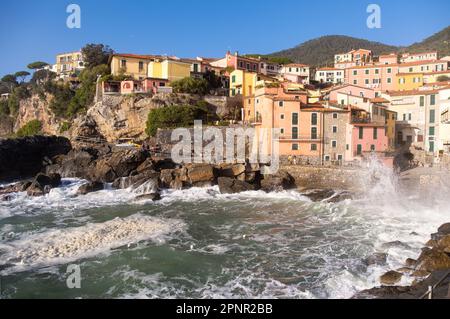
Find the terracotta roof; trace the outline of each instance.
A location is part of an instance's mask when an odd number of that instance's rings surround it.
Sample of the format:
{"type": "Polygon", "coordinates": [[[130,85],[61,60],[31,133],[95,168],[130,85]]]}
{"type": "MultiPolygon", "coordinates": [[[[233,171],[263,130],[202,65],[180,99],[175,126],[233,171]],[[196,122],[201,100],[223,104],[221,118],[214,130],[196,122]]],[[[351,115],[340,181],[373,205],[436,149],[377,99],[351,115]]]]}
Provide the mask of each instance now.
{"type": "Polygon", "coordinates": [[[439,90],[441,89],[423,90],[416,90],[418,89],[414,90],[396,91],[387,91],[386,94],[390,96],[401,96],[420,95],[426,95],[439,93],[439,90]]]}
{"type": "Polygon", "coordinates": [[[299,67],[309,67],[309,65],[298,63],[289,63],[291,64],[287,64],[284,66],[299,67]]]}
{"type": "Polygon", "coordinates": [[[371,122],[373,123],[350,123],[353,125],[357,127],[361,126],[362,127],[384,127],[387,125],[379,123],[375,123],[371,122]]]}
{"type": "Polygon", "coordinates": [[[319,68],[318,71],[343,71],[342,69],[327,67],[323,67],[325,68],[319,68]]]}
{"type": "Polygon", "coordinates": [[[435,64],[442,63],[446,63],[446,61],[434,60],[426,60],[422,61],[417,61],[404,63],[396,64],[385,64],[373,65],[357,66],[351,67],[346,69],[356,69],[375,68],[383,68],[383,67],[387,68],[395,66],[401,67],[405,67],[418,65],[435,64]]]}
{"type": "Polygon", "coordinates": [[[397,73],[397,76],[414,75],[423,75],[423,72],[413,72],[409,73],[397,73]]]}
{"type": "Polygon", "coordinates": [[[377,98],[370,99],[370,102],[375,103],[389,103],[390,101],[384,98],[379,97],[375,97],[377,98]]]}
{"type": "Polygon", "coordinates": [[[122,54],[116,53],[111,56],[115,57],[113,56],[124,57],[130,58],[143,59],[149,59],[162,58],[162,56],[158,55],[147,55],[129,54],[122,54]]]}

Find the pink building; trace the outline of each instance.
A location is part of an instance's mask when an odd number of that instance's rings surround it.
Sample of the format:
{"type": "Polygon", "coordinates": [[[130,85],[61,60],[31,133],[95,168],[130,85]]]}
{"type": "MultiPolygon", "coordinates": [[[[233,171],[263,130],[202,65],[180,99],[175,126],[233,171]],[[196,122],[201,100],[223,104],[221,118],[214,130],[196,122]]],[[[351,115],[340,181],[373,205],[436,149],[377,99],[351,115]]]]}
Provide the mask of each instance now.
{"type": "Polygon", "coordinates": [[[365,123],[353,123],[352,140],[352,154],[354,158],[363,158],[374,152],[383,156],[388,149],[388,138],[385,132],[385,124],[365,123]]]}
{"type": "Polygon", "coordinates": [[[260,73],[260,59],[248,58],[240,56],[239,55],[237,51],[234,55],[228,51],[226,54],[226,65],[229,67],[233,67],[234,69],[250,71],[258,73],[260,73]]]}
{"type": "Polygon", "coordinates": [[[397,64],[398,62],[398,58],[397,54],[393,53],[392,53],[388,55],[381,55],[379,56],[379,60],[377,63],[378,65],[382,65],[397,64]]]}
{"type": "Polygon", "coordinates": [[[376,92],[391,90],[394,90],[396,86],[395,79],[397,72],[398,74],[399,66],[396,64],[392,65],[381,65],[361,66],[349,68],[345,70],[345,82],[352,85],[361,86],[372,89],[376,92]]]}
{"type": "Polygon", "coordinates": [[[375,92],[373,89],[361,86],[354,85],[348,84],[346,84],[335,88],[330,91],[329,98],[330,101],[338,101],[338,95],[339,93],[351,95],[355,96],[359,96],[371,99],[375,98],[375,92]]]}

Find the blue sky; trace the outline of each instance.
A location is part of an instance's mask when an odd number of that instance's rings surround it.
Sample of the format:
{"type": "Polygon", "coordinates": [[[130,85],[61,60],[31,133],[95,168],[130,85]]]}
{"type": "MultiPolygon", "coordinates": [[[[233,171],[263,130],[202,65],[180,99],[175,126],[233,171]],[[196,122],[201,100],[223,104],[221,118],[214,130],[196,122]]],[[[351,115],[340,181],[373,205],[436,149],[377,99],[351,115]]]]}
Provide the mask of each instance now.
{"type": "Polygon", "coordinates": [[[78,50],[86,43],[102,43],[110,45],[116,52],[151,54],[171,54],[183,57],[222,57],[227,49],[244,53],[268,53],[291,47],[305,41],[322,35],[337,34],[359,37],[396,45],[407,45],[422,40],[449,25],[450,0],[370,0],[323,0],[319,1],[289,0],[173,0],[169,1],[153,0],[17,0],[0,2],[0,39],[2,46],[0,53],[0,76],[25,69],[28,63],[38,60],[54,63],[56,53],[78,50]],[[381,6],[382,29],[370,29],[366,27],[366,8],[371,2],[381,6]],[[66,27],[66,8],[71,2],[81,6],[81,29],[70,29],[66,27]]]}

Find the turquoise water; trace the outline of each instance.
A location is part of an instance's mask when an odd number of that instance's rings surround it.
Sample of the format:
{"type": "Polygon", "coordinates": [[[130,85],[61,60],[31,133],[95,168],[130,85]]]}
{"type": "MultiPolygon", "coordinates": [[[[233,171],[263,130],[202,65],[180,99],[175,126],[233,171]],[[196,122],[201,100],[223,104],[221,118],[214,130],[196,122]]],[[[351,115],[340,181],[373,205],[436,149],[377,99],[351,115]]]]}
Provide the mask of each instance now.
{"type": "MultiPolygon", "coordinates": [[[[29,198],[24,194],[16,194],[11,202],[0,202],[0,271],[2,282],[2,298],[288,298],[349,298],[357,291],[377,285],[379,276],[386,270],[401,267],[404,260],[409,257],[415,258],[431,233],[449,218],[446,199],[439,199],[428,205],[416,198],[397,195],[390,181],[375,187],[363,198],[333,204],[312,202],[296,191],[268,194],[260,192],[249,192],[237,195],[221,195],[216,187],[164,192],[162,202],[134,202],[136,194],[131,190],[107,190],[78,197],[74,195],[82,181],[68,178],[61,187],[40,198],[29,198]],[[69,289],[66,284],[66,268],[72,264],[79,265],[81,273],[81,289],[69,289]],[[388,264],[366,267],[362,260],[375,252],[388,252],[388,264]],[[383,244],[398,240],[409,246],[384,248],[383,244]]],[[[405,277],[401,284],[408,284],[413,279],[405,277]]]]}

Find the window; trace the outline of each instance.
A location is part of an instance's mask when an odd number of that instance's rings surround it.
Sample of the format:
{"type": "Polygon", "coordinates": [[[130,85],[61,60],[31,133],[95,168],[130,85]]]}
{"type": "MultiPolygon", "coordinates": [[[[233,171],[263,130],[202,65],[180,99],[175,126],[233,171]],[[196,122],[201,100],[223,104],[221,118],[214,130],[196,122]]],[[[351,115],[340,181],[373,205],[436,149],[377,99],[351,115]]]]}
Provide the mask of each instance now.
{"type": "Polygon", "coordinates": [[[346,149],[348,152],[349,148],[349,144],[346,144],[346,149]]]}
{"type": "Polygon", "coordinates": [[[392,69],[391,68],[387,68],[387,73],[390,73],[388,74],[392,73],[392,69]]]}
{"type": "Polygon", "coordinates": [[[334,140],[332,142],[332,148],[336,148],[337,146],[337,142],[338,141],[334,140]]]}
{"type": "Polygon", "coordinates": [[[337,119],[338,117],[338,113],[333,113],[333,119],[337,119]]]}
{"type": "Polygon", "coordinates": [[[247,70],[250,70],[250,65],[248,62],[246,65],[247,70]]]}
{"type": "Polygon", "coordinates": [[[232,77],[232,83],[235,83],[236,81],[236,77],[234,74],[232,77]]]}
{"type": "Polygon", "coordinates": [[[411,73],[413,72],[413,68],[411,66],[409,69],[410,74],[411,73]]]}
{"type": "Polygon", "coordinates": [[[429,127],[429,134],[430,136],[434,136],[435,134],[435,127],[429,127]]]}
{"type": "Polygon", "coordinates": [[[317,144],[311,144],[311,151],[317,151],[317,144]]]}
{"type": "Polygon", "coordinates": [[[434,143],[435,142],[431,141],[429,143],[429,152],[434,152],[434,143]]]}
{"type": "Polygon", "coordinates": [[[280,119],[283,120],[285,119],[285,115],[284,114],[280,114],[280,119]]]}
{"type": "Polygon", "coordinates": [[[373,139],[376,140],[377,140],[378,134],[378,130],[379,129],[375,128],[373,130],[373,139]]]}
{"type": "Polygon", "coordinates": [[[390,83],[388,84],[392,83],[392,79],[391,78],[387,78],[387,83],[390,83]]]}
{"type": "Polygon", "coordinates": [[[408,115],[408,120],[411,121],[412,119],[412,115],[410,112],[408,115]]]}
{"type": "Polygon", "coordinates": [[[328,155],[327,154],[324,158],[326,162],[330,161],[330,156],[328,155]]]}
{"type": "Polygon", "coordinates": [[[298,139],[298,127],[292,127],[292,139],[298,139]]]}
{"type": "Polygon", "coordinates": [[[280,106],[278,107],[283,107],[284,106],[284,102],[283,101],[279,101],[278,105],[280,106]]]}
{"type": "Polygon", "coordinates": [[[311,130],[311,139],[317,139],[317,127],[312,127],[311,130]]]}
{"type": "Polygon", "coordinates": [[[364,131],[363,127],[359,127],[359,139],[363,139],[364,131]]]}
{"type": "Polygon", "coordinates": [[[354,70],[353,73],[354,76],[358,75],[357,74],[357,70],[354,70]]]}
{"type": "Polygon", "coordinates": [[[435,123],[435,110],[430,110],[429,123],[435,123]]]}
{"type": "Polygon", "coordinates": [[[232,97],[233,96],[237,95],[236,94],[236,92],[234,88],[231,90],[232,97]]]}
{"type": "Polygon", "coordinates": [[[422,106],[423,107],[425,103],[425,97],[424,96],[420,96],[420,106],[422,106]]]}
{"type": "Polygon", "coordinates": [[[365,70],[365,74],[368,75],[369,74],[369,70],[367,70],[369,69],[365,70]]]}
{"type": "Polygon", "coordinates": [[[284,128],[281,128],[280,131],[281,134],[284,134],[284,128]]]}
{"type": "Polygon", "coordinates": [[[333,126],[332,129],[333,133],[337,133],[337,126],[333,126]]]}
{"type": "Polygon", "coordinates": [[[144,69],[144,62],[140,61],[139,62],[139,72],[142,72],[144,69]]]}
{"type": "Polygon", "coordinates": [[[361,155],[362,153],[362,145],[361,144],[357,144],[357,155],[361,155]]]}
{"type": "Polygon", "coordinates": [[[375,145],[372,144],[370,148],[373,153],[375,150],[375,145]]]}
{"type": "Polygon", "coordinates": [[[356,85],[358,84],[358,81],[357,80],[353,80],[353,84],[356,85]]]}
{"type": "Polygon", "coordinates": [[[298,113],[292,113],[292,125],[298,125],[298,113]]]}
{"type": "Polygon", "coordinates": [[[342,161],[343,160],[343,156],[342,155],[338,155],[338,161],[342,161]]]}
{"type": "Polygon", "coordinates": [[[379,74],[379,69],[375,69],[375,74],[379,74]]]}
{"type": "Polygon", "coordinates": [[[299,149],[299,145],[297,144],[292,144],[292,150],[297,151],[299,149]]]}
{"type": "Polygon", "coordinates": [[[312,113],[311,116],[311,125],[317,125],[317,113],[312,113]]]}
{"type": "Polygon", "coordinates": [[[124,59],[122,59],[121,62],[121,68],[126,69],[127,65],[127,61],[124,59]]]}
{"type": "Polygon", "coordinates": [[[369,83],[369,79],[365,79],[365,84],[368,85],[369,83]]]}
{"type": "Polygon", "coordinates": [[[434,95],[430,95],[430,105],[435,105],[436,101],[436,98],[435,100],[436,96],[434,95]]]}

